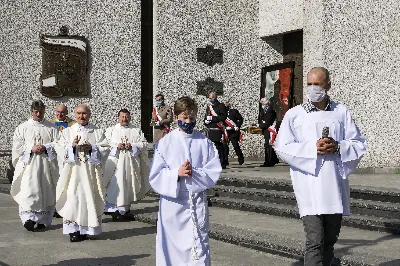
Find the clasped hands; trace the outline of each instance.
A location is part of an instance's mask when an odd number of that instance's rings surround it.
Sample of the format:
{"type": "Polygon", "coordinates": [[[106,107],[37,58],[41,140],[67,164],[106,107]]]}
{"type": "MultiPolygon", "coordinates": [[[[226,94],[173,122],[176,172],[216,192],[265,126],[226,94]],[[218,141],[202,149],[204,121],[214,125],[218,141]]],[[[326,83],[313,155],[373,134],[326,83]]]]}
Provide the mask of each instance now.
{"type": "Polygon", "coordinates": [[[330,138],[322,138],[318,140],[316,144],[317,148],[317,154],[321,155],[325,155],[331,153],[335,153],[338,149],[338,142],[333,139],[334,138],[328,137],[330,138]]]}
{"type": "Polygon", "coordinates": [[[192,167],[189,161],[190,160],[186,160],[181,166],[178,171],[178,176],[181,177],[188,177],[192,175],[192,167]]]}
{"type": "Polygon", "coordinates": [[[119,150],[130,150],[132,147],[131,143],[119,143],[117,147],[119,150]]]}
{"type": "Polygon", "coordinates": [[[86,141],[83,143],[79,145],[78,144],[81,139],[81,136],[76,136],[72,143],[72,147],[80,146],[81,149],[86,152],[90,152],[92,148],[91,144],[90,143],[86,141]]]}
{"type": "Polygon", "coordinates": [[[32,147],[31,152],[36,154],[39,155],[43,153],[46,149],[44,145],[36,145],[32,147]]]}

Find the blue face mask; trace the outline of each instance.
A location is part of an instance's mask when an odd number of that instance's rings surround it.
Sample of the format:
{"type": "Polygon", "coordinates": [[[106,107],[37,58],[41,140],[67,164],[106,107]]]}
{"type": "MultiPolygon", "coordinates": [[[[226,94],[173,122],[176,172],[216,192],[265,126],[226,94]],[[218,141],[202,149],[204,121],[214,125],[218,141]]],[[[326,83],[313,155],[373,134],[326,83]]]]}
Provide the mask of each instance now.
{"type": "Polygon", "coordinates": [[[196,125],[196,121],[191,122],[187,123],[180,120],[177,120],[177,123],[180,128],[186,133],[188,134],[192,134],[195,126],[196,125]]]}
{"type": "Polygon", "coordinates": [[[163,105],[163,100],[159,101],[156,101],[156,106],[159,107],[163,105]]]}
{"type": "Polygon", "coordinates": [[[215,103],[215,99],[211,99],[209,100],[211,104],[214,104],[215,103]]]}
{"type": "Polygon", "coordinates": [[[269,107],[270,106],[265,106],[263,105],[262,107],[265,112],[269,107]]]}

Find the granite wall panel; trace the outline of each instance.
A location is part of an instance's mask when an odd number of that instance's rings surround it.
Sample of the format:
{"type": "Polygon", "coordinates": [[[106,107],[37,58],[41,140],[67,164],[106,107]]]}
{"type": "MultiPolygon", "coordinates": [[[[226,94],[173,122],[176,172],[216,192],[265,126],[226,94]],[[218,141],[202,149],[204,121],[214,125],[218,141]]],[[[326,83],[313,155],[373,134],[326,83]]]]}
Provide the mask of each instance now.
{"type": "MultiPolygon", "coordinates": [[[[74,106],[80,103],[87,103],[92,110],[92,122],[104,128],[115,124],[118,109],[125,107],[132,110],[133,123],[140,125],[140,17],[141,12],[140,0],[131,0],[113,1],[109,0],[65,1],[57,1],[53,0],[39,1],[17,0],[13,1],[2,1],[0,8],[0,51],[1,55],[0,60],[1,69],[0,74],[0,103],[3,114],[0,118],[0,150],[10,150],[13,132],[16,126],[30,117],[29,106],[33,99],[40,99],[44,101],[47,107],[46,118],[50,119],[54,114],[54,107],[61,102],[67,105],[72,116],[74,106]],[[57,35],[61,25],[67,25],[70,29],[70,35],[83,35],[89,40],[91,49],[90,93],[88,97],[73,98],[67,97],[52,99],[42,96],[39,91],[39,78],[41,71],[41,48],[39,44],[39,34],[46,34],[57,35]]],[[[1,176],[8,163],[6,157],[0,158],[1,176]]]]}
{"type": "MultiPolygon", "coordinates": [[[[154,74],[155,83],[154,93],[161,92],[165,94],[168,104],[172,104],[173,100],[180,96],[186,95],[194,97],[199,104],[198,130],[203,127],[203,119],[208,101],[206,97],[196,95],[196,82],[204,80],[208,77],[224,83],[224,94],[220,99],[229,99],[233,107],[238,109],[243,115],[245,125],[257,121],[261,67],[282,62],[282,55],[278,51],[282,50],[282,42],[275,43],[275,48],[259,38],[259,25],[258,21],[259,7],[259,0],[241,0],[237,1],[219,0],[206,0],[202,1],[192,0],[185,1],[159,0],[155,2],[155,13],[154,38],[155,47],[154,56],[157,67],[154,74]],[[214,48],[223,50],[223,64],[216,64],[211,67],[203,63],[197,62],[196,48],[204,48],[211,44],[214,48]]],[[[246,135],[242,146],[245,155],[250,157],[263,156],[263,138],[259,135],[246,135]]],[[[234,155],[233,148],[230,155],[234,155]]]]}
{"type": "MultiPolygon", "coordinates": [[[[355,0],[330,0],[321,2],[317,9],[324,15],[316,20],[307,22],[304,30],[307,53],[307,66],[320,64],[325,66],[331,71],[332,87],[330,94],[334,100],[344,103],[351,111],[353,118],[367,138],[368,152],[361,162],[360,167],[383,168],[400,168],[400,158],[393,149],[393,143],[397,143],[400,139],[400,126],[397,122],[400,118],[398,101],[400,94],[400,70],[398,63],[400,56],[400,46],[398,41],[400,30],[397,20],[400,3],[396,1],[380,1],[366,0],[361,4],[355,0]],[[312,60],[313,50],[322,52],[316,54],[318,58],[312,60]],[[315,26],[319,22],[319,27],[315,26]],[[316,32],[315,28],[320,28],[316,32]]],[[[306,10],[312,8],[317,3],[313,2],[306,10]]]]}

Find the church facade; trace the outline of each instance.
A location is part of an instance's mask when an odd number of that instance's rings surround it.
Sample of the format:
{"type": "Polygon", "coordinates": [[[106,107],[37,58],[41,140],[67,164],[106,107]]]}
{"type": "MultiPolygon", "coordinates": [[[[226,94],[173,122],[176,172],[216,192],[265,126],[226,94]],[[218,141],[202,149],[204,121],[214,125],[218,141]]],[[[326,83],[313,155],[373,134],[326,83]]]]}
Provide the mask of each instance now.
{"type": "MultiPolygon", "coordinates": [[[[0,98],[2,109],[0,137],[0,176],[5,175],[9,165],[12,137],[15,127],[30,116],[29,105],[33,99],[42,99],[47,106],[46,118],[50,119],[54,114],[54,107],[61,102],[67,105],[72,117],[73,109],[79,103],[87,103],[92,110],[92,122],[105,128],[115,124],[118,110],[123,107],[131,110],[133,123],[142,127],[148,140],[153,141],[150,124],[154,95],[161,92],[165,95],[167,104],[172,104],[177,97],[185,95],[194,97],[199,103],[199,117],[203,118],[207,102],[207,93],[211,90],[216,90],[220,99],[227,100],[243,114],[244,125],[257,124],[260,97],[269,95],[268,75],[263,70],[290,63],[290,84],[289,105],[301,104],[305,99],[303,89],[307,71],[314,66],[325,66],[331,73],[332,87],[330,93],[333,99],[347,105],[360,128],[367,138],[368,152],[359,166],[367,171],[398,172],[400,167],[400,157],[393,152],[392,144],[399,140],[400,120],[398,99],[400,95],[399,68],[397,62],[400,57],[400,46],[397,41],[400,36],[400,29],[396,23],[396,12],[400,7],[398,1],[390,1],[303,0],[278,1],[264,0],[240,0],[236,1],[220,0],[152,0],[28,1],[17,0],[4,3],[0,8],[2,15],[0,21],[1,43],[0,98]],[[39,80],[42,74],[43,50],[39,42],[41,34],[56,35],[63,24],[69,27],[70,35],[83,36],[88,40],[89,51],[88,78],[89,86],[87,95],[78,96],[48,97],[41,93],[39,80]]],[[[255,158],[263,156],[263,139],[260,135],[244,134],[243,151],[246,157],[255,158]]]]}

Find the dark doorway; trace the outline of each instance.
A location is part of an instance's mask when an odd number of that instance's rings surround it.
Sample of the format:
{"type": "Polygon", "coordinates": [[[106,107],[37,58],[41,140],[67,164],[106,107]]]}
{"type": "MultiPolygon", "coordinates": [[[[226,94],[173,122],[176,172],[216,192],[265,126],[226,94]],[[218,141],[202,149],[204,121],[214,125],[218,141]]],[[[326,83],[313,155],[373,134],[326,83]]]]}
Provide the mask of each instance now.
{"type": "Polygon", "coordinates": [[[145,0],[141,0],[141,128],[148,142],[153,142],[153,130],[150,126],[153,102],[153,1],[145,0]]]}
{"type": "Polygon", "coordinates": [[[283,62],[288,62],[293,61],[296,63],[294,64],[293,91],[294,105],[301,104],[303,101],[303,30],[294,32],[283,34],[283,62]]]}

